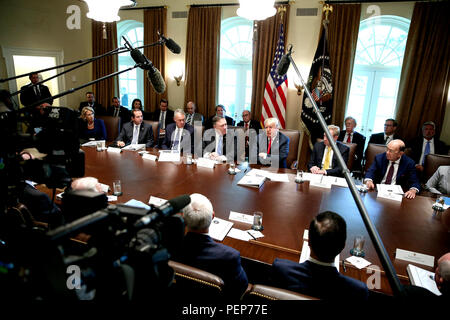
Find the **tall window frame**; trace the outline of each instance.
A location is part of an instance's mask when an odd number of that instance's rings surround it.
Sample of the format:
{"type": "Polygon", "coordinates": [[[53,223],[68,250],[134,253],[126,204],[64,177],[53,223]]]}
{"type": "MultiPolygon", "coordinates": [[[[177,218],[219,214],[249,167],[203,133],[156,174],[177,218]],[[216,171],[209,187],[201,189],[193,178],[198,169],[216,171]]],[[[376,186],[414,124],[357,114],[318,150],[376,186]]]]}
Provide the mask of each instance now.
{"type": "MultiPolygon", "coordinates": [[[[144,75],[143,70],[139,68],[134,69],[119,75],[119,88],[121,105],[131,110],[131,104],[134,99],[139,98],[143,104],[144,96],[144,75]]],[[[117,23],[117,34],[119,46],[124,46],[125,42],[122,37],[124,35],[133,47],[138,47],[143,45],[144,43],[143,23],[135,20],[124,20],[117,23]]],[[[135,65],[135,63],[128,52],[125,52],[118,55],[119,72],[135,65]]],[[[143,49],[139,50],[143,53],[143,49]]]]}
{"type": "Polygon", "coordinates": [[[384,130],[384,123],[387,118],[394,118],[396,111],[396,103],[404,53],[410,24],[410,20],[397,16],[386,15],[373,17],[361,21],[350,90],[348,102],[346,108],[346,116],[352,116],[357,120],[358,126],[357,130],[367,136],[384,130]]]}
{"type": "Polygon", "coordinates": [[[221,26],[220,54],[219,73],[219,88],[218,103],[224,105],[227,110],[227,114],[236,120],[240,118],[243,111],[251,109],[252,77],[253,24],[252,21],[239,17],[232,17],[222,21],[221,26]]]}

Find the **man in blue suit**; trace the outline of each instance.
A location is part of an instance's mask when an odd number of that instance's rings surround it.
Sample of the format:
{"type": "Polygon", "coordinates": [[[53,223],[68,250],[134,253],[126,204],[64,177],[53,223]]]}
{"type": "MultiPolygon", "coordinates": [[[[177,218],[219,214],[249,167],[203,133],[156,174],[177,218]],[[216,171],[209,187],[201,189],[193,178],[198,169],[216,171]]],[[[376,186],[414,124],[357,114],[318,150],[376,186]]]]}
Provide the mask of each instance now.
{"type": "Polygon", "coordinates": [[[190,125],[185,122],[185,114],[182,109],[178,109],[174,111],[174,118],[175,123],[169,124],[166,128],[166,132],[163,143],[161,147],[166,150],[174,150],[191,153],[192,154],[194,150],[194,127],[190,125]]]}
{"type": "Polygon", "coordinates": [[[257,154],[258,163],[265,165],[270,165],[271,167],[282,168],[287,168],[287,159],[289,152],[289,138],[279,131],[279,120],[276,118],[267,118],[264,122],[265,131],[258,135],[257,143],[252,143],[250,139],[250,150],[249,159],[251,163],[257,154]]]}
{"type": "Polygon", "coordinates": [[[182,210],[184,220],[188,231],[184,238],[182,247],[179,256],[172,258],[180,262],[209,272],[221,277],[224,282],[224,292],[228,297],[238,299],[246,291],[248,284],[247,276],[241,265],[240,253],[236,250],[220,243],[215,242],[208,234],[210,225],[214,217],[213,207],[209,199],[200,194],[192,194],[190,204],[182,210]]]}
{"type": "Polygon", "coordinates": [[[411,199],[415,198],[416,193],[420,192],[420,183],[418,179],[414,160],[404,155],[405,145],[403,141],[399,139],[397,139],[390,142],[387,146],[387,151],[376,156],[371,166],[367,172],[364,181],[369,190],[374,189],[375,184],[396,184],[401,185],[403,189],[408,189],[405,193],[405,197],[411,199]]]}
{"type": "MultiPolygon", "coordinates": [[[[342,172],[342,168],[338,164],[338,160],[332,149],[330,144],[325,134],[324,135],[324,140],[320,142],[315,143],[310,159],[307,166],[310,171],[314,174],[318,174],[334,176],[343,176],[342,172]]],[[[349,147],[338,141],[337,140],[339,136],[340,132],[339,127],[333,125],[329,125],[328,128],[345,162],[347,163],[349,155],[349,147]]]]}
{"type": "Polygon", "coordinates": [[[309,244],[311,251],[309,259],[302,263],[276,258],[272,266],[272,277],[275,286],[326,300],[336,299],[349,301],[362,300],[366,300],[368,296],[368,289],[365,284],[357,280],[342,275],[338,271],[334,263],[335,257],[342,251],[345,246],[346,238],[346,222],[341,216],[333,212],[327,211],[319,214],[311,221],[309,229],[309,244]]]}

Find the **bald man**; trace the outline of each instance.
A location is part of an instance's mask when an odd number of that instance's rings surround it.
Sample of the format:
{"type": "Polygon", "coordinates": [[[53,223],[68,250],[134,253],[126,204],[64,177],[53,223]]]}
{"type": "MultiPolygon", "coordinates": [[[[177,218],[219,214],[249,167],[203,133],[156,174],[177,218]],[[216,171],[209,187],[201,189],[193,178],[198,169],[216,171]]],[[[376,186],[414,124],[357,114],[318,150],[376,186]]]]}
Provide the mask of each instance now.
{"type": "Polygon", "coordinates": [[[435,281],[438,288],[442,294],[442,296],[448,297],[450,294],[450,252],[445,254],[438,260],[438,265],[435,271],[435,281]]]}
{"type": "Polygon", "coordinates": [[[417,176],[414,160],[404,155],[405,143],[399,138],[388,143],[386,152],[379,154],[375,157],[374,161],[366,174],[364,181],[369,190],[374,189],[375,184],[397,184],[402,186],[403,190],[407,190],[405,193],[405,197],[412,200],[420,190],[420,183],[417,176]]]}

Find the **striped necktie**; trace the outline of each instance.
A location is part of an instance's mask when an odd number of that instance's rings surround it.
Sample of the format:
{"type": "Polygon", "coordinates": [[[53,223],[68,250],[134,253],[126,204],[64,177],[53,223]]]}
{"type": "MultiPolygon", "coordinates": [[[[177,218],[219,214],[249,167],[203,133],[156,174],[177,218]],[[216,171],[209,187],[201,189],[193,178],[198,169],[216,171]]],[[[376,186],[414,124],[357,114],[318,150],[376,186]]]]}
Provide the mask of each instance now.
{"type": "Polygon", "coordinates": [[[188,114],[187,116],[186,123],[187,123],[191,125],[192,125],[192,121],[193,115],[192,114],[188,114]]]}

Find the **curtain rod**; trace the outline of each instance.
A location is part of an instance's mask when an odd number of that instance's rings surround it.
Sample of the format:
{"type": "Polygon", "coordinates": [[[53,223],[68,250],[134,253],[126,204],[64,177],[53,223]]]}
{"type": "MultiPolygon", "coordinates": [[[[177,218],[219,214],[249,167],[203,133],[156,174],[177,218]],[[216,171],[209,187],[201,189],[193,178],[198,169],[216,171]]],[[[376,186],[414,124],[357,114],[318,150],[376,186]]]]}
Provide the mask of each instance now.
{"type": "Polygon", "coordinates": [[[120,10],[138,10],[151,9],[155,9],[168,8],[168,6],[148,6],[144,7],[138,7],[124,8],[120,8],[120,10]]]}
{"type": "MultiPolygon", "coordinates": [[[[188,5],[188,7],[210,7],[227,6],[238,6],[241,4],[237,3],[218,3],[216,4],[196,4],[188,5]]],[[[273,4],[284,4],[295,3],[295,1],[277,1],[273,4]]]]}

